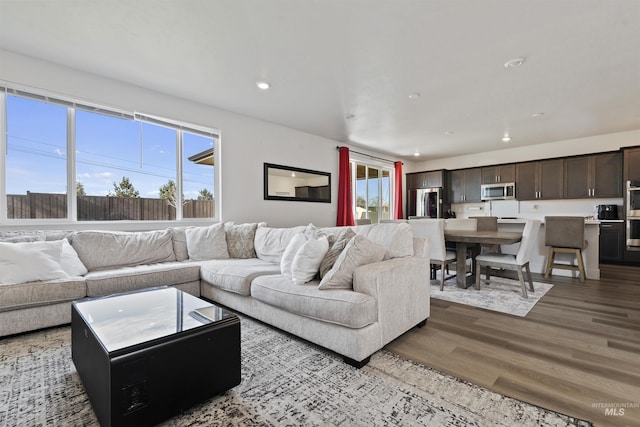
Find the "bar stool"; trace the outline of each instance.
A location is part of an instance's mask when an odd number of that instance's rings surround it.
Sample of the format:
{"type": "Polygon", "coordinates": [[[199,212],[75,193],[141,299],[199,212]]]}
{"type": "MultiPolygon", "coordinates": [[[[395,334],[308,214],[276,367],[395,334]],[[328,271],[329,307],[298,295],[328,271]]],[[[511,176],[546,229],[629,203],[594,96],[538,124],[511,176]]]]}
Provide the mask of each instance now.
{"type": "Polygon", "coordinates": [[[584,217],[576,216],[545,216],[545,246],[549,247],[544,277],[548,279],[552,269],[557,268],[570,270],[579,272],[579,278],[581,282],[585,281],[586,275],[583,261],[582,250],[587,247],[587,243],[584,238],[585,225],[585,221],[584,217]],[[555,257],[556,253],[565,253],[574,254],[577,260],[578,265],[570,264],[560,264],[555,262],[555,257]]]}

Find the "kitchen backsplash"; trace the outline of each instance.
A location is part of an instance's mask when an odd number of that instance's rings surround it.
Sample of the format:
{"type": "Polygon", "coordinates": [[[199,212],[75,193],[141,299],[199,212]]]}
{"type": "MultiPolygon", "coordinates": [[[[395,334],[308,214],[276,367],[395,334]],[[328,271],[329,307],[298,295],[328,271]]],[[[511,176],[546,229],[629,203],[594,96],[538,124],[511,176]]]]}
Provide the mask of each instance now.
{"type": "Polygon", "coordinates": [[[504,200],[476,203],[458,203],[450,205],[458,218],[467,218],[471,216],[495,216],[503,218],[527,218],[542,219],[547,215],[573,215],[597,218],[597,210],[596,206],[600,204],[613,204],[618,205],[619,214],[623,213],[622,207],[624,199],[620,198],[594,199],[558,200],[537,200],[528,201],[504,200]]]}

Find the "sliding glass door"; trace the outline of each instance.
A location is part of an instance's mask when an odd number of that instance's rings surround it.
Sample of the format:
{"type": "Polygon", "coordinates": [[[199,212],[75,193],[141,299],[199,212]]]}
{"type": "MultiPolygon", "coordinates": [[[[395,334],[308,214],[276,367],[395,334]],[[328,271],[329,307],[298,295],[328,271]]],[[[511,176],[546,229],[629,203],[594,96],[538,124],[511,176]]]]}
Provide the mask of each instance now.
{"type": "Polygon", "coordinates": [[[353,162],[352,169],[355,175],[353,181],[355,187],[353,193],[355,195],[354,208],[354,219],[371,219],[371,223],[377,223],[381,220],[391,219],[392,215],[391,213],[392,187],[391,182],[392,170],[389,168],[368,165],[361,163],[353,162]]]}

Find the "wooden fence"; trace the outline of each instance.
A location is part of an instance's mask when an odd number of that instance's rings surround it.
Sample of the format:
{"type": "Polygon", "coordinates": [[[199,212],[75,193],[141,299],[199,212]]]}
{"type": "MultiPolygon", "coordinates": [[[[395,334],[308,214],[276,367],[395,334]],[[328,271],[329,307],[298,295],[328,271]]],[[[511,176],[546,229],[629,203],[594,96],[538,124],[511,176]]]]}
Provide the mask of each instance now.
{"type": "MultiPolygon", "coordinates": [[[[163,199],[145,198],[132,198],[101,196],[77,196],[77,216],[79,221],[146,220],[176,220],[176,209],[163,199]]],[[[28,191],[26,195],[7,195],[8,219],[67,218],[67,194],[32,193],[28,191]]],[[[187,200],[183,207],[183,218],[213,218],[215,205],[213,200],[187,200]]]]}

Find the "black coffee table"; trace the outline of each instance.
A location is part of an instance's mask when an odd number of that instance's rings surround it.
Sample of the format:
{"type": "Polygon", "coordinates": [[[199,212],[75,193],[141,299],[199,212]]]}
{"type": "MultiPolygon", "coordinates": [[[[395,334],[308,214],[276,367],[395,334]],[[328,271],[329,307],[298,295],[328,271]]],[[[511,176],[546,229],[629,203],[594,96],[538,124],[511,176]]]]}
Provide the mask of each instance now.
{"type": "Polygon", "coordinates": [[[193,405],[225,391],[240,383],[240,322],[237,316],[221,308],[172,287],[159,287],[145,290],[77,301],[72,304],[72,358],[102,427],[115,426],[137,426],[152,425],[179,413],[193,405]]]}

